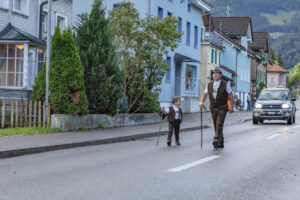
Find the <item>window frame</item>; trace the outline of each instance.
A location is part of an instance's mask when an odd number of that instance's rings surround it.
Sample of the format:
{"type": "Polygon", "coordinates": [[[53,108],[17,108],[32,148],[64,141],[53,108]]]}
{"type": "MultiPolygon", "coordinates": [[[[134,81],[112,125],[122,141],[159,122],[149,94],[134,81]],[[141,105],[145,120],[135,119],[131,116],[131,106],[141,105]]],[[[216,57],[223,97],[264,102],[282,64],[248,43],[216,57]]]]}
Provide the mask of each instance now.
{"type": "Polygon", "coordinates": [[[163,8],[159,6],[158,5],[157,12],[157,16],[160,17],[158,18],[162,20],[163,18],[163,8]]]}
{"type": "Polygon", "coordinates": [[[197,78],[197,67],[193,65],[188,64],[186,65],[185,74],[185,91],[188,92],[192,92],[192,93],[196,92],[197,86],[197,82],[196,84],[197,78]],[[191,68],[191,70],[192,71],[188,72],[188,68],[191,68]],[[190,73],[190,76],[187,75],[189,75],[188,73],[190,73]]]}
{"type": "Polygon", "coordinates": [[[166,71],[165,80],[165,82],[170,83],[171,83],[171,77],[172,63],[171,57],[168,56],[166,60],[167,64],[168,62],[169,71],[166,71]]]}
{"type": "Polygon", "coordinates": [[[58,19],[59,17],[64,19],[64,29],[62,30],[60,26],[60,28],[62,32],[68,28],[67,16],[56,12],[55,17],[55,28],[58,24],[58,19]]]}
{"type": "Polygon", "coordinates": [[[0,72],[1,78],[4,73],[5,75],[5,85],[0,85],[0,88],[12,88],[19,89],[24,88],[24,57],[25,49],[24,51],[25,45],[24,43],[12,43],[14,44],[8,43],[4,43],[6,44],[0,44],[6,46],[6,53],[5,57],[0,57],[0,58],[4,58],[5,60],[6,69],[5,72],[0,72]],[[18,57],[18,50],[17,45],[23,45],[22,53],[22,57],[18,57]],[[12,45],[13,45],[14,49],[14,56],[12,57],[9,56],[9,46],[12,45]],[[12,75],[12,73],[14,78],[13,81],[13,86],[8,86],[9,82],[9,75],[12,75]],[[13,68],[14,68],[13,72],[9,71],[9,60],[13,61],[13,68]],[[18,61],[21,61],[21,69],[23,70],[18,71],[17,68],[18,61]],[[17,78],[20,77],[20,83],[18,87],[17,85],[17,78]]]}
{"type": "MultiPolygon", "coordinates": [[[[179,23],[178,21],[177,27],[177,31],[181,33],[182,33],[182,18],[180,17],[178,17],[179,23]]],[[[179,42],[183,41],[182,40],[182,36],[181,36],[176,40],[179,42]]]]}
{"type": "Polygon", "coordinates": [[[15,1],[16,1],[18,0],[13,0],[12,3],[12,11],[15,13],[21,14],[22,15],[29,16],[29,0],[19,0],[20,2],[20,11],[19,9],[15,9],[15,1]]]}
{"type": "Polygon", "coordinates": [[[195,25],[194,28],[194,48],[198,49],[199,47],[199,30],[198,26],[195,25]]]}
{"type": "Polygon", "coordinates": [[[186,36],[186,45],[189,46],[190,46],[191,40],[191,23],[188,21],[187,20],[186,27],[186,33],[187,31],[186,36]]]}

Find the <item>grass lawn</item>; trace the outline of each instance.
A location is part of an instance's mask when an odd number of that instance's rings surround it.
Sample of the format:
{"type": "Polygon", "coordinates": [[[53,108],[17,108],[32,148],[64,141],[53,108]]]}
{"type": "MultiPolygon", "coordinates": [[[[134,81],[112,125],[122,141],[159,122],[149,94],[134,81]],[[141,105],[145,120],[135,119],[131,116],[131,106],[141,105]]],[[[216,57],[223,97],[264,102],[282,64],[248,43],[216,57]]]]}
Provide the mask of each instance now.
{"type": "Polygon", "coordinates": [[[14,128],[0,129],[0,137],[3,136],[21,135],[30,135],[35,134],[50,133],[61,132],[61,130],[57,128],[50,128],[32,127],[27,127],[23,128],[14,128]]]}

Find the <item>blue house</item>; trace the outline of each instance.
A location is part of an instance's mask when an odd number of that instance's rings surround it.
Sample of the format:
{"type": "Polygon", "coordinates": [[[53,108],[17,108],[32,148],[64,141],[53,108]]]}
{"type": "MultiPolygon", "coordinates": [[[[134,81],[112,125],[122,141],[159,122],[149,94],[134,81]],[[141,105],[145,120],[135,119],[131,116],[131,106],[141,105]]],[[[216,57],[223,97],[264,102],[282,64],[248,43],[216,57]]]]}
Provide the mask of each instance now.
{"type": "MultiPolygon", "coordinates": [[[[166,59],[170,70],[166,73],[161,85],[162,90],[159,99],[161,106],[170,106],[171,102],[172,96],[182,96],[182,104],[183,112],[195,112],[199,111],[198,105],[200,94],[199,90],[200,80],[200,59],[201,43],[200,39],[201,35],[202,20],[202,13],[211,11],[212,5],[205,0],[129,0],[133,2],[141,17],[144,17],[148,14],[162,18],[166,17],[170,15],[176,16],[179,20],[178,27],[178,32],[184,32],[184,35],[178,39],[178,46],[174,52],[170,52],[166,59]]],[[[84,12],[90,12],[93,1],[91,0],[84,1],[78,0],[73,0],[73,23],[76,23],[76,16],[84,12]]],[[[123,0],[104,0],[107,10],[107,11],[115,8],[123,0]]]]}
{"type": "Polygon", "coordinates": [[[224,50],[221,54],[221,61],[220,67],[223,68],[224,75],[230,77],[233,81],[232,86],[233,84],[234,97],[240,100],[245,110],[246,108],[247,94],[251,92],[251,68],[252,56],[248,52],[248,44],[253,42],[252,23],[250,17],[213,17],[212,22],[214,27],[224,39],[223,46],[224,50]],[[230,71],[233,71],[231,74],[230,71]],[[234,72],[237,74],[232,73],[234,72]]]}

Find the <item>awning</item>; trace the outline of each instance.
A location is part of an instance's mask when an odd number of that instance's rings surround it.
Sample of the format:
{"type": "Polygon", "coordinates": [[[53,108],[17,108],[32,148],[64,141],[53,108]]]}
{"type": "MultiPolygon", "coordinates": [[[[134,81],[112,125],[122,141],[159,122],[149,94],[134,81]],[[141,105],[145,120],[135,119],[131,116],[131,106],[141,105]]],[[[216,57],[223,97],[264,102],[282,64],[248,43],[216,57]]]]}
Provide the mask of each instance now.
{"type": "Polygon", "coordinates": [[[236,75],[235,71],[234,71],[223,65],[220,65],[220,68],[232,74],[232,76],[235,76],[236,75]]]}
{"type": "Polygon", "coordinates": [[[40,46],[45,46],[46,44],[46,42],[21,30],[15,27],[9,23],[0,33],[0,41],[18,41],[23,42],[28,41],[30,44],[40,46]]]}
{"type": "Polygon", "coordinates": [[[200,61],[189,57],[187,56],[181,55],[183,54],[175,53],[174,60],[176,62],[195,62],[200,64],[200,61]]]}

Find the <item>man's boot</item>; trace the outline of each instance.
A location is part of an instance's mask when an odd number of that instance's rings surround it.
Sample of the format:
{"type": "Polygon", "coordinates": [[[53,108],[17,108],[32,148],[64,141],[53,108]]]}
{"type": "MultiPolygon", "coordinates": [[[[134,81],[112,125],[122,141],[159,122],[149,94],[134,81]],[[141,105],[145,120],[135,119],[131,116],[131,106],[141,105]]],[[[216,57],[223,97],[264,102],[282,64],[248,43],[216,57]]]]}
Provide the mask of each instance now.
{"type": "Polygon", "coordinates": [[[214,137],[213,141],[213,145],[215,149],[217,149],[219,145],[219,142],[217,137],[214,137]]]}

